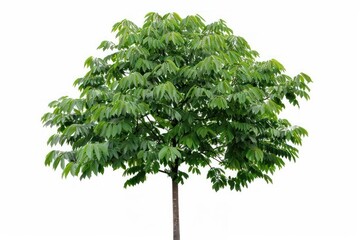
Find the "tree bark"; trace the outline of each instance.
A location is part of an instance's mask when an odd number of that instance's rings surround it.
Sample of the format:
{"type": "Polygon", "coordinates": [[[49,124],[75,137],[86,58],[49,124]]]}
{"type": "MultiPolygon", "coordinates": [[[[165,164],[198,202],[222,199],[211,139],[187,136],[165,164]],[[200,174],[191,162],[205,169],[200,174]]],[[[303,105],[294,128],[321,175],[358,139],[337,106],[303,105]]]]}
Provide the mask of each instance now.
{"type": "Polygon", "coordinates": [[[173,213],[173,240],[180,240],[180,233],[179,216],[179,207],[178,188],[178,183],[174,180],[176,179],[172,179],[172,195],[173,213]]]}

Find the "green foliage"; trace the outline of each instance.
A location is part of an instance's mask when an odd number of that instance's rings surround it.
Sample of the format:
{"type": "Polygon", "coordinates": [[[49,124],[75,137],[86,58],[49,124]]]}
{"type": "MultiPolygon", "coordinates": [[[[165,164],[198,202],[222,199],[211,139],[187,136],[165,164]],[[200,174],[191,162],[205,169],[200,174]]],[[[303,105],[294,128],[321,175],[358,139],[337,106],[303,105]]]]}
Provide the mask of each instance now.
{"type": "Polygon", "coordinates": [[[279,114],[285,107],[286,101],[298,107],[300,98],[309,99],[309,90],[310,77],[302,72],[293,78],[284,74],[285,68],[277,60],[257,61],[258,53],[252,49],[242,37],[236,36],[223,20],[208,24],[198,15],[181,18],[176,12],[162,16],[156,13],[148,13],[141,28],[127,19],[113,25],[116,41],[103,41],[98,48],[111,53],[103,58],[90,57],[84,62],[89,71],[73,83],[81,91],[78,98],[62,97],[48,105],[53,110],[42,117],[44,125],[56,128],[56,133],[48,139],[49,146],[70,146],[71,151],[53,150],[46,156],[45,164],[54,168],[62,167],[64,178],[70,174],[82,178],[104,173],[104,168],[123,169],[124,176],[131,176],[125,183],[125,188],[145,181],[148,174],[164,173],[182,184],[189,174],[201,174],[200,168],[205,170],[216,191],[226,186],[239,191],[257,178],[262,178],[267,182],[271,182],[270,174],[284,166],[284,159],[295,161],[299,154],[296,146],[307,133],[304,128],[293,126],[287,120],[278,118],[279,114]],[[188,169],[188,173],[179,170],[184,167],[188,169]]]}

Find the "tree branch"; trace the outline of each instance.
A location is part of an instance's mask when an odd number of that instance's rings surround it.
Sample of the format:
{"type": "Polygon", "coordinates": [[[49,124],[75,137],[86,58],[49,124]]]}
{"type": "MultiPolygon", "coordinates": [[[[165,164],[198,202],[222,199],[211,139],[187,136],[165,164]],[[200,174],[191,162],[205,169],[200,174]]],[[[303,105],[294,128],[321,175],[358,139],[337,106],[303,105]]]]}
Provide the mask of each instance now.
{"type": "Polygon", "coordinates": [[[165,174],[169,175],[169,172],[168,171],[159,169],[158,171],[165,174]]]}
{"type": "Polygon", "coordinates": [[[222,163],[222,160],[221,160],[216,157],[211,157],[212,159],[220,163],[222,163]]]}
{"type": "MultiPolygon", "coordinates": [[[[158,138],[159,141],[163,142],[165,141],[161,138],[160,134],[159,136],[156,132],[154,132],[152,128],[148,127],[145,121],[143,120],[145,119],[140,118],[140,120],[145,126],[148,130],[150,130],[151,133],[157,138],[158,138]]],[[[149,120],[149,124],[154,128],[155,128],[152,123],[148,118],[147,115],[145,117],[149,120]]]]}

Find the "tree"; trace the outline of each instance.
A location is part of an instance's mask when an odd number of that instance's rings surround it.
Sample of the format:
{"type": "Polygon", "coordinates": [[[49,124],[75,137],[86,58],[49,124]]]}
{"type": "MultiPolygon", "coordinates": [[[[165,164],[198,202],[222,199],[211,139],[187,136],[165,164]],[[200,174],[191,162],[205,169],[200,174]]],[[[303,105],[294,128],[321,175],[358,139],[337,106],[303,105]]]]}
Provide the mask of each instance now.
{"type": "Polygon", "coordinates": [[[277,60],[257,61],[258,53],[250,48],[244,38],[235,35],[222,19],[208,25],[199,15],[182,18],[176,13],[164,14],[148,13],[143,26],[139,27],[129,20],[123,20],[115,24],[112,29],[116,34],[116,42],[102,41],[99,48],[109,54],[103,58],[89,57],[85,62],[88,72],[73,83],[80,91],[79,98],[62,97],[48,105],[54,110],[45,114],[42,119],[45,126],[56,127],[57,132],[49,138],[48,145],[70,145],[72,150],[52,150],[46,155],[45,164],[54,168],[61,166],[63,178],[70,174],[81,179],[104,172],[105,168],[122,169],[124,176],[129,176],[124,186],[132,186],[145,181],[147,175],[161,173],[170,177],[172,181],[174,240],[180,239],[179,227],[178,184],[183,184],[189,173],[200,174],[204,170],[215,191],[225,187],[239,191],[257,178],[272,182],[270,175],[285,165],[284,159],[295,161],[298,156],[296,145],[300,145],[302,137],[308,134],[304,128],[291,125],[289,121],[278,117],[287,102],[298,107],[300,98],[308,99],[310,77],[303,73],[291,77],[284,74],[285,69],[277,60]]]}

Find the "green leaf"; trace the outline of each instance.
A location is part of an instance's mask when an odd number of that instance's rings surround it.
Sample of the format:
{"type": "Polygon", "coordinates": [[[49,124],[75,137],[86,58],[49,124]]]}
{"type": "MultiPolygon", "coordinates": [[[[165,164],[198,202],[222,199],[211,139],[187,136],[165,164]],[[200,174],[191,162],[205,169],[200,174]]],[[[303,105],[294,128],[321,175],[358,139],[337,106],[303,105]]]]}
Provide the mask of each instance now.
{"type": "Polygon", "coordinates": [[[261,149],[260,149],[256,147],[252,147],[254,148],[250,148],[246,153],[246,157],[251,161],[258,162],[262,162],[263,160],[264,155],[261,149]]]}
{"type": "Polygon", "coordinates": [[[169,162],[173,161],[177,158],[181,158],[181,154],[176,147],[171,147],[165,146],[159,151],[158,156],[160,160],[165,160],[165,162],[169,162]]]}
{"type": "Polygon", "coordinates": [[[59,154],[57,154],[56,157],[53,162],[53,169],[56,170],[59,164],[63,159],[63,154],[61,153],[59,154]]]}
{"type": "Polygon", "coordinates": [[[73,162],[71,162],[67,163],[67,164],[63,171],[62,176],[63,177],[65,177],[66,178],[71,170],[73,166],[73,162]]]}
{"type": "Polygon", "coordinates": [[[108,143],[106,142],[104,143],[98,144],[98,146],[100,150],[104,157],[107,157],[109,155],[108,148],[108,143]]]}
{"type": "Polygon", "coordinates": [[[85,60],[84,65],[86,67],[91,67],[91,66],[93,62],[93,57],[91,56],[89,57],[85,60]]]}
{"type": "Polygon", "coordinates": [[[174,160],[177,156],[177,158],[181,158],[181,154],[176,147],[170,147],[171,155],[172,153],[172,157],[174,160]]]}
{"type": "Polygon", "coordinates": [[[311,83],[312,81],[311,77],[304,73],[300,73],[308,83],[311,83]]]}
{"type": "Polygon", "coordinates": [[[226,99],[222,96],[217,96],[211,100],[209,104],[210,109],[211,108],[215,108],[224,109],[228,108],[228,105],[226,99]]]}
{"type": "Polygon", "coordinates": [[[159,172],[160,166],[160,164],[156,161],[154,162],[153,163],[152,167],[153,173],[155,173],[159,172]]]}
{"type": "Polygon", "coordinates": [[[158,156],[160,160],[165,158],[165,157],[169,150],[169,147],[168,146],[164,146],[159,152],[158,156]]]}
{"type": "Polygon", "coordinates": [[[92,144],[88,144],[85,148],[86,150],[86,154],[89,159],[93,159],[93,145],[92,144]]]}
{"type": "Polygon", "coordinates": [[[95,153],[98,160],[101,160],[101,156],[100,147],[98,146],[94,146],[95,153]]]}
{"type": "Polygon", "coordinates": [[[134,72],[130,74],[129,75],[124,77],[119,81],[119,85],[121,89],[127,89],[135,87],[144,86],[146,83],[146,79],[138,72],[134,72]]]}
{"type": "Polygon", "coordinates": [[[57,155],[57,151],[53,150],[49,152],[46,156],[45,160],[45,164],[46,166],[50,166],[51,163],[57,155]]]}
{"type": "Polygon", "coordinates": [[[187,138],[186,138],[185,143],[189,148],[193,148],[192,147],[194,143],[193,140],[189,137],[187,138]]]}
{"type": "Polygon", "coordinates": [[[139,171],[136,175],[129,179],[125,182],[124,187],[127,188],[129,186],[134,186],[145,181],[146,179],[146,173],[143,171],[139,171]]]}

